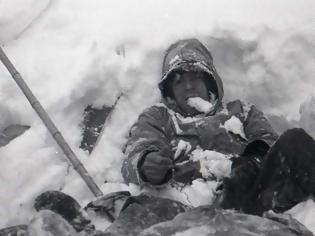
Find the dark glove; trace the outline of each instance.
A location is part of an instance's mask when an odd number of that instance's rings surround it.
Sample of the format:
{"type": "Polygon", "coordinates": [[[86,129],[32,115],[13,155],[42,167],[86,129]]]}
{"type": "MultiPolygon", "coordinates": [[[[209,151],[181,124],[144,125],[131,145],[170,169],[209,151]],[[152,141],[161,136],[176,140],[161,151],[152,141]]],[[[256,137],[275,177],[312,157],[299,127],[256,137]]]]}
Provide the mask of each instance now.
{"type": "Polygon", "coordinates": [[[245,170],[248,167],[246,167],[247,165],[252,172],[254,168],[257,173],[261,167],[266,155],[270,148],[268,144],[265,142],[261,140],[257,140],[248,144],[245,149],[243,153],[240,157],[235,157],[231,158],[232,162],[232,171],[240,166],[245,166],[245,170]]]}
{"type": "Polygon", "coordinates": [[[174,177],[175,181],[185,183],[189,183],[198,178],[202,178],[202,176],[200,172],[200,162],[198,161],[199,162],[187,161],[189,162],[183,162],[185,163],[181,164],[182,163],[175,165],[175,170],[174,177]]]}
{"type": "Polygon", "coordinates": [[[245,156],[251,156],[255,155],[264,156],[269,151],[270,147],[265,141],[261,140],[255,140],[247,145],[242,155],[245,156]]]}
{"type": "Polygon", "coordinates": [[[172,170],[174,166],[172,161],[169,157],[161,156],[159,152],[149,152],[145,157],[141,166],[140,167],[140,173],[146,182],[150,182],[152,184],[157,185],[162,184],[166,182],[171,178],[172,174],[172,170]]]}

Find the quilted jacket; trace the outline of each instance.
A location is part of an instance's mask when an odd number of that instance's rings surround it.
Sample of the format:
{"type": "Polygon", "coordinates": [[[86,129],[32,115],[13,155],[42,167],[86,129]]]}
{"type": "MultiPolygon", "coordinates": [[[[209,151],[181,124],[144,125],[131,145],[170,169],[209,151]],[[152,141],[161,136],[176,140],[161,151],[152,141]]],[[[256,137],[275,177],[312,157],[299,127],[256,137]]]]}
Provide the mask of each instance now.
{"type": "MultiPolygon", "coordinates": [[[[192,117],[186,116],[177,106],[175,102],[170,99],[164,97],[161,103],[155,105],[145,110],[139,117],[137,121],[131,128],[125,151],[126,159],[123,161],[122,172],[125,182],[141,185],[146,184],[145,180],[139,171],[139,167],[147,154],[150,152],[159,152],[164,156],[172,158],[175,164],[181,162],[189,160],[191,152],[196,149],[211,150],[225,154],[236,156],[244,154],[250,145],[258,141],[263,142],[269,146],[275,142],[278,136],[262,113],[253,105],[249,105],[237,100],[224,104],[222,103],[223,93],[223,84],[213,64],[212,56],[206,48],[196,39],[190,39],[179,41],[170,47],[166,53],[163,64],[163,72],[160,88],[163,96],[163,85],[173,71],[179,70],[190,71],[202,71],[208,73],[210,78],[215,81],[218,98],[214,110],[207,114],[203,114],[192,117]],[[176,152],[183,143],[189,144],[189,149],[182,153],[176,152]]],[[[172,177],[166,180],[170,181],[172,177]]]]}

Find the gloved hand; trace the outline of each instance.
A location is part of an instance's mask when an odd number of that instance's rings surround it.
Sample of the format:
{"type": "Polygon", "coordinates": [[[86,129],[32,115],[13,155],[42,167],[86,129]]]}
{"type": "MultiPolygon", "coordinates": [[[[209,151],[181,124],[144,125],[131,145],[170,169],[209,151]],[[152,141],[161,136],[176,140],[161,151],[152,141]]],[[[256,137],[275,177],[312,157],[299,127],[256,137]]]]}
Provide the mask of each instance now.
{"type": "Polygon", "coordinates": [[[145,180],[155,185],[162,184],[168,180],[167,175],[171,176],[171,172],[174,166],[173,161],[168,157],[163,156],[158,152],[151,152],[146,155],[144,160],[141,166],[140,167],[140,173],[144,176],[145,180]]]}
{"type": "Polygon", "coordinates": [[[180,163],[176,165],[175,164],[175,168],[174,177],[175,181],[185,183],[190,183],[194,180],[200,178],[202,178],[202,176],[200,172],[200,163],[198,160],[197,162],[193,161],[185,161],[187,162],[180,163]]]}

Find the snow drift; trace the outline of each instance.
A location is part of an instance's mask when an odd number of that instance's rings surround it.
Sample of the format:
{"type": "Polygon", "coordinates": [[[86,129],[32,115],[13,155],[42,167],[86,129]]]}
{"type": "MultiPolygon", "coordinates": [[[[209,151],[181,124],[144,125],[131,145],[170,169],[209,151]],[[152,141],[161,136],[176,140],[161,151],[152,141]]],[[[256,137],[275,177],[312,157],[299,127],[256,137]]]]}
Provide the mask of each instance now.
{"type": "MultiPolygon", "coordinates": [[[[228,1],[165,1],[110,1],[56,0],[38,1],[0,0],[0,41],[8,55],[76,153],[92,175],[104,193],[120,190],[128,190],[135,194],[141,191],[135,186],[127,186],[122,183],[120,167],[123,156],[122,151],[129,128],[143,109],[158,101],[160,96],[157,86],[160,76],[161,61],[164,50],[169,44],[182,37],[198,37],[212,52],[216,66],[225,86],[225,100],[237,98],[254,103],[266,113],[285,117],[290,125],[299,119],[299,106],[306,98],[315,93],[313,78],[315,71],[315,36],[312,31],[312,19],[315,8],[314,2],[308,1],[303,4],[294,1],[264,2],[242,0],[236,3],[228,1]],[[105,126],[103,135],[96,148],[90,156],[79,148],[83,110],[89,103],[95,106],[112,105],[120,94],[120,99],[105,126]]],[[[75,197],[84,205],[93,197],[80,178],[67,163],[49,134],[4,68],[0,65],[0,124],[2,129],[12,124],[31,125],[30,129],[6,146],[0,149],[0,227],[28,222],[32,214],[32,201],[41,192],[50,189],[61,190],[75,197]]],[[[181,192],[175,189],[157,190],[155,194],[174,198],[195,206],[207,203],[213,194],[214,183],[195,183],[181,192]]],[[[301,206],[293,213],[315,233],[314,217],[309,206],[312,202],[301,206]]]]}

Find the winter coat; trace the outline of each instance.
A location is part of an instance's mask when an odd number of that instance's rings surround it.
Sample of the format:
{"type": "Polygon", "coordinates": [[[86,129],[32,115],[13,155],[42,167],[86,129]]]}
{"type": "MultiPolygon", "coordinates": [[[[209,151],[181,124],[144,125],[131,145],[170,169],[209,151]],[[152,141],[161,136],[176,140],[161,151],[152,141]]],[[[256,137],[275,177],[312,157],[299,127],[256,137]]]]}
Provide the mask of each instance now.
{"type": "MultiPolygon", "coordinates": [[[[170,47],[166,54],[163,64],[163,76],[160,84],[160,88],[163,96],[165,96],[163,85],[173,71],[179,70],[190,71],[202,71],[208,73],[215,82],[218,98],[214,109],[208,114],[203,114],[192,117],[187,117],[171,99],[164,98],[162,103],[152,106],[143,112],[131,129],[125,151],[126,158],[123,162],[122,168],[122,172],[125,182],[141,185],[146,184],[145,179],[139,171],[139,168],[147,154],[151,152],[158,152],[162,155],[172,158],[176,164],[177,163],[189,160],[191,152],[197,149],[211,150],[225,154],[229,154],[234,156],[241,155],[251,149],[250,145],[258,141],[264,143],[270,147],[278,137],[276,133],[262,113],[254,105],[247,105],[238,100],[230,102],[225,105],[222,103],[223,91],[223,85],[221,79],[215,69],[211,55],[208,51],[198,40],[193,39],[180,41],[170,47]],[[178,153],[177,149],[185,143],[186,148],[182,153],[178,153]]],[[[166,180],[172,180],[171,176],[166,180]]],[[[197,177],[192,174],[191,178],[197,177]]]]}

